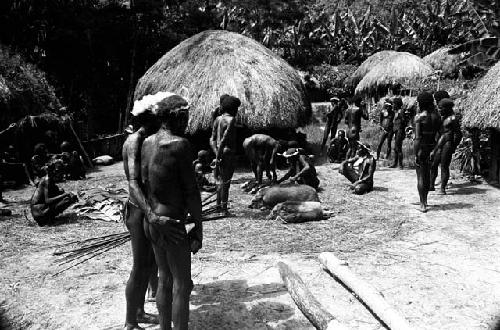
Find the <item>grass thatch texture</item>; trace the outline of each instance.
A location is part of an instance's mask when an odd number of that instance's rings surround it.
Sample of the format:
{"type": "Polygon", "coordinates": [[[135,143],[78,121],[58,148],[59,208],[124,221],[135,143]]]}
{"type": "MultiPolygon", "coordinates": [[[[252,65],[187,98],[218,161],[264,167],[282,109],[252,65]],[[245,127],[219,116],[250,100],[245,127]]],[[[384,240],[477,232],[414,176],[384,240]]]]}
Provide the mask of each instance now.
{"type": "Polygon", "coordinates": [[[14,122],[27,115],[34,115],[46,112],[56,112],[61,106],[54,89],[48,82],[43,72],[33,65],[26,62],[20,56],[4,46],[0,45],[0,129],[7,127],[10,123],[14,122]]]}
{"type": "Polygon", "coordinates": [[[140,99],[145,95],[165,91],[180,93],[188,99],[191,105],[191,114],[187,133],[210,129],[212,112],[219,104],[220,95],[227,94],[237,96],[242,102],[237,118],[238,122],[252,129],[297,127],[307,123],[311,113],[311,108],[306,96],[305,89],[297,72],[282,59],[256,41],[235,33],[224,31],[204,31],[184,41],[166,54],[147,71],[137,84],[134,99],[140,99]]]}
{"type": "Polygon", "coordinates": [[[468,96],[460,106],[461,111],[463,114],[463,126],[467,127],[488,128],[500,128],[500,61],[494,66],[488,72],[478,83],[476,87],[468,96]]]}
{"type": "Polygon", "coordinates": [[[376,53],[367,58],[355,71],[351,76],[350,83],[353,87],[357,85],[364,77],[367,73],[371,71],[374,67],[388,58],[394,56],[398,54],[398,52],[389,50],[385,50],[376,53]]]}
{"type": "Polygon", "coordinates": [[[410,53],[405,52],[401,52],[396,55],[390,56],[373,67],[363,78],[356,87],[355,94],[371,94],[377,91],[379,87],[389,86],[397,83],[401,84],[404,89],[411,89],[413,82],[426,77],[433,73],[433,68],[419,57],[410,53]]]}
{"type": "Polygon", "coordinates": [[[443,47],[439,49],[424,57],[423,60],[431,66],[435,70],[441,70],[444,77],[456,77],[459,71],[460,55],[454,55],[447,53],[452,47],[443,47]]]}

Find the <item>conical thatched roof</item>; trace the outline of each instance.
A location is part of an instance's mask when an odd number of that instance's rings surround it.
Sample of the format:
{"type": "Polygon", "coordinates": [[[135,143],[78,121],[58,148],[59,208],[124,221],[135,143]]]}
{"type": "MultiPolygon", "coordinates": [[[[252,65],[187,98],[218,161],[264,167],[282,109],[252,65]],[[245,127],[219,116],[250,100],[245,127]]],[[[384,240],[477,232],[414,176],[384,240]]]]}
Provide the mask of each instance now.
{"type": "Polygon", "coordinates": [[[398,54],[398,51],[385,50],[376,53],[368,57],[356,70],[351,77],[350,83],[353,87],[357,85],[370,70],[383,61],[389,57],[393,56],[398,54]]]}
{"type": "Polygon", "coordinates": [[[238,122],[252,129],[297,127],[306,123],[311,113],[311,108],[306,96],[305,89],[297,72],[282,59],[256,41],[235,33],[224,31],[204,31],[184,41],[167,53],[147,71],[137,84],[134,97],[137,100],[148,94],[153,94],[163,90],[180,94],[190,101],[191,113],[188,128],[189,133],[210,129],[212,112],[219,104],[220,95],[229,94],[238,97],[242,102],[237,118],[238,122]]]}
{"type": "Polygon", "coordinates": [[[369,94],[375,92],[379,86],[387,86],[399,83],[405,88],[411,88],[412,82],[428,76],[433,73],[433,68],[419,57],[407,52],[400,52],[383,60],[372,68],[363,78],[358,84],[355,91],[356,94],[369,94]]]}
{"type": "Polygon", "coordinates": [[[461,107],[463,115],[463,124],[467,127],[490,128],[495,128],[500,129],[500,61],[494,66],[493,66],[479,82],[477,86],[468,96],[460,107],[461,107]]]}
{"type": "Polygon", "coordinates": [[[441,70],[444,76],[455,76],[458,74],[460,59],[460,55],[453,55],[448,53],[449,50],[453,48],[449,47],[443,47],[439,49],[424,57],[423,60],[430,65],[431,65],[434,70],[441,70]]]}

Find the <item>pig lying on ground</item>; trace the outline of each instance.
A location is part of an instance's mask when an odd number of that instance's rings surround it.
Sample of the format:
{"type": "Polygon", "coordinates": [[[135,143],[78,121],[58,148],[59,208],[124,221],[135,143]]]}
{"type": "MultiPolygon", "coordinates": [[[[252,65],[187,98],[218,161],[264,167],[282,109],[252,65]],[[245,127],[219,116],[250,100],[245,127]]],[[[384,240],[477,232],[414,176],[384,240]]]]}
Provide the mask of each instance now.
{"type": "Polygon", "coordinates": [[[263,188],[258,191],[251,203],[250,208],[260,208],[264,207],[269,209],[273,208],[276,204],[289,201],[302,202],[310,201],[313,202],[319,202],[319,198],[316,190],[308,185],[303,185],[292,184],[288,185],[279,185],[263,188]]]}
{"type": "Polygon", "coordinates": [[[320,202],[313,202],[307,201],[305,202],[289,201],[287,202],[279,203],[274,207],[268,217],[270,219],[275,219],[283,222],[284,223],[298,223],[310,221],[317,221],[325,219],[322,208],[320,202]]]}

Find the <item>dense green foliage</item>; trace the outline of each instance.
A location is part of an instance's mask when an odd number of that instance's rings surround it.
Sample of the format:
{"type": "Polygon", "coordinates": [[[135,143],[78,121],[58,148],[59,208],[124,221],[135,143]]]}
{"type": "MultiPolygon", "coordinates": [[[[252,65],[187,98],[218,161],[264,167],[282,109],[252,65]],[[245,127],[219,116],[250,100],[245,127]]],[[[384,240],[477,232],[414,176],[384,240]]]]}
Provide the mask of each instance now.
{"type": "Polygon", "coordinates": [[[13,53],[6,47],[0,46],[0,123],[8,123],[16,121],[27,115],[34,114],[39,114],[46,111],[58,111],[61,106],[53,88],[48,82],[44,73],[32,64],[26,62],[18,55],[13,53]]]}
{"type": "Polygon", "coordinates": [[[422,56],[446,44],[459,44],[482,36],[498,34],[498,19],[500,11],[500,0],[436,0],[427,2],[394,0],[349,0],[339,1],[317,0],[224,0],[220,1],[170,0],[132,0],[126,2],[114,0],[4,0],[0,2],[0,42],[6,44],[46,71],[63,103],[75,114],[76,119],[87,123],[90,134],[115,131],[123,126],[127,107],[131,105],[131,93],[138,78],[162,55],[182,40],[206,29],[225,29],[242,33],[257,40],[282,56],[297,68],[306,69],[323,65],[358,64],[370,54],[383,49],[407,50],[422,56]]]}

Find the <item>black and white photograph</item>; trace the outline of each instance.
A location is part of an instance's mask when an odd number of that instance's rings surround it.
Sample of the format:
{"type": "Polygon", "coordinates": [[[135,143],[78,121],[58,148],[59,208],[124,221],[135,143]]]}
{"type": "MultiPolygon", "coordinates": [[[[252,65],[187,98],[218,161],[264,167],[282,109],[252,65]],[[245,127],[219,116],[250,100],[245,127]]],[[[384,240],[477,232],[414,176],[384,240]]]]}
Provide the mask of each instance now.
{"type": "Polygon", "coordinates": [[[500,330],[500,0],[0,0],[0,329],[11,330],[296,330],[500,330]]]}

